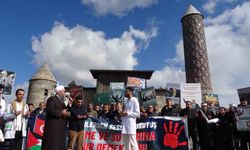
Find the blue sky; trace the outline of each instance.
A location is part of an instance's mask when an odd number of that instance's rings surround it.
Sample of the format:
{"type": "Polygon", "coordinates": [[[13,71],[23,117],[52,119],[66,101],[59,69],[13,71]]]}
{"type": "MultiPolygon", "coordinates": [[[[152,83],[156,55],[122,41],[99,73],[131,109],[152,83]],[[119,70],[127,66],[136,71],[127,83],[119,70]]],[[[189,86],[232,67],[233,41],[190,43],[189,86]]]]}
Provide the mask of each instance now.
{"type": "Polygon", "coordinates": [[[55,0],[51,1],[47,0],[39,1],[28,0],[24,1],[12,0],[1,1],[0,10],[0,50],[2,54],[0,68],[16,72],[15,88],[22,87],[27,89],[29,79],[35,74],[37,70],[44,62],[48,62],[55,77],[59,82],[65,85],[74,79],[79,84],[87,86],[95,86],[95,82],[89,72],[89,69],[137,69],[156,70],[149,83],[156,87],[165,87],[167,82],[185,82],[185,77],[182,36],[181,18],[191,2],[205,17],[205,31],[212,81],[214,92],[220,94],[220,99],[224,105],[234,102],[238,103],[237,90],[235,89],[249,86],[250,80],[249,75],[250,71],[249,67],[250,45],[249,41],[250,37],[250,2],[237,0],[128,0],[124,1],[120,0],[55,0]]]}

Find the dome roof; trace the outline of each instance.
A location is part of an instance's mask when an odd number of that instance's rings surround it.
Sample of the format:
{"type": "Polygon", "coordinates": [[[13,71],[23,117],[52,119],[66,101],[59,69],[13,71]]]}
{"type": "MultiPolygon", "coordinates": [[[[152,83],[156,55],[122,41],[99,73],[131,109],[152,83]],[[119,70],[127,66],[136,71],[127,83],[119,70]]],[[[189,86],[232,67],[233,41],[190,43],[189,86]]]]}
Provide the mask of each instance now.
{"type": "Polygon", "coordinates": [[[56,80],[53,74],[49,68],[48,63],[45,63],[45,64],[41,66],[37,73],[30,79],[32,80],[36,80],[40,79],[41,80],[49,80],[55,82],[56,82],[56,80]]]}
{"type": "Polygon", "coordinates": [[[195,14],[199,14],[203,16],[192,4],[190,4],[182,18],[188,15],[195,14]]]}

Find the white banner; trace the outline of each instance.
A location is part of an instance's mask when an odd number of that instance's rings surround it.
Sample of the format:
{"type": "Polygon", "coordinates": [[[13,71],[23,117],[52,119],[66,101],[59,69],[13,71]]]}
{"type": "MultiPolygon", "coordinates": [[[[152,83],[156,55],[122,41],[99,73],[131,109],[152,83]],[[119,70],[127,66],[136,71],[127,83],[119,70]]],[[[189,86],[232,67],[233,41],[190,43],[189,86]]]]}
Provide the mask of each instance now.
{"type": "Polygon", "coordinates": [[[197,104],[200,105],[202,101],[201,86],[201,84],[199,83],[182,83],[181,86],[181,107],[184,108],[185,108],[185,101],[191,101],[193,104],[194,107],[196,103],[197,104]]]}

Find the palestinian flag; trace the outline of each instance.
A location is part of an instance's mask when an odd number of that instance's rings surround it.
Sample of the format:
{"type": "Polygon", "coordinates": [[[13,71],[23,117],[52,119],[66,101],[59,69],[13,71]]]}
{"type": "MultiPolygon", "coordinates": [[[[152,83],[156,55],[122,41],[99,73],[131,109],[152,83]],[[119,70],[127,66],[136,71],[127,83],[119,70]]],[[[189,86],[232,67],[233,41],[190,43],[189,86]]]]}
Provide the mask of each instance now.
{"type": "Polygon", "coordinates": [[[26,146],[27,150],[41,150],[41,145],[42,141],[41,140],[36,138],[33,133],[29,130],[28,133],[27,141],[26,146]]]}

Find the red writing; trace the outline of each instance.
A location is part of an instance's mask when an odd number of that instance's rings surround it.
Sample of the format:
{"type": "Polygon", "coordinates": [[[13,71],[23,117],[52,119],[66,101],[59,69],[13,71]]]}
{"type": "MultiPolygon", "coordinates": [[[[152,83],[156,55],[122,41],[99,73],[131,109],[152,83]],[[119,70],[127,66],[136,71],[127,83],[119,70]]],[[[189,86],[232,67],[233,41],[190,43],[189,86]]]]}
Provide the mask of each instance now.
{"type": "Polygon", "coordinates": [[[94,143],[84,143],[83,145],[83,149],[81,150],[94,150],[94,143]]]}
{"type": "Polygon", "coordinates": [[[113,141],[117,141],[117,142],[121,141],[121,134],[112,134],[111,137],[112,142],[113,141]]]}
{"type": "Polygon", "coordinates": [[[155,132],[138,132],[137,131],[136,136],[137,141],[155,141],[156,139],[155,132]]]}
{"type": "Polygon", "coordinates": [[[86,131],[84,135],[84,140],[88,139],[91,140],[95,140],[95,138],[96,132],[94,132],[86,131]]]}
{"type": "Polygon", "coordinates": [[[96,150],[123,150],[124,145],[109,144],[97,144],[97,146],[96,150]]]}
{"type": "Polygon", "coordinates": [[[108,133],[106,132],[99,132],[99,140],[107,140],[108,138],[108,133]]]}

